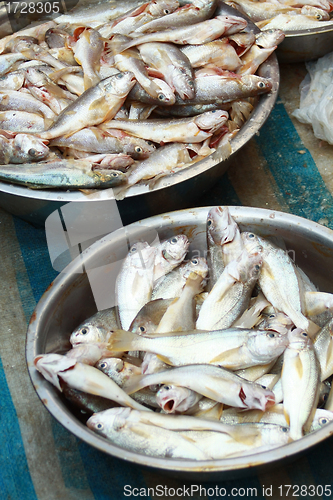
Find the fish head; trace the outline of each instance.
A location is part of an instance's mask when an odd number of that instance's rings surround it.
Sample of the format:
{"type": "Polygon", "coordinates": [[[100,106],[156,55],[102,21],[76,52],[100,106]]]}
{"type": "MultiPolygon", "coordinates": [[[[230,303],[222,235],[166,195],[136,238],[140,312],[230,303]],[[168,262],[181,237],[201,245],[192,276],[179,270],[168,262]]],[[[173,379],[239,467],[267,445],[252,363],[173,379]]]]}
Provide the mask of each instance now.
{"type": "Polygon", "coordinates": [[[95,322],[97,321],[91,322],[89,320],[80,324],[72,333],[70,337],[70,343],[74,346],[81,344],[92,344],[97,343],[104,342],[107,334],[109,330],[101,323],[95,322]]]}
{"type": "Polygon", "coordinates": [[[322,4],[321,6],[322,8],[317,7],[313,6],[307,5],[302,6],[301,11],[301,15],[313,16],[316,20],[321,21],[326,21],[330,19],[330,14],[325,10],[324,9],[324,5],[323,7],[324,2],[318,2],[322,4]]]}
{"type": "Polygon", "coordinates": [[[288,335],[287,335],[289,342],[289,344],[290,348],[297,349],[306,349],[312,346],[313,344],[311,339],[308,333],[301,328],[295,328],[295,329],[288,331],[288,335]]]}
{"type": "Polygon", "coordinates": [[[161,104],[166,105],[171,105],[175,104],[176,100],[175,94],[171,88],[168,84],[168,83],[161,79],[157,78],[152,78],[152,81],[159,87],[161,92],[158,95],[158,100],[161,104]]]}
{"type": "Polygon", "coordinates": [[[53,384],[60,391],[62,391],[59,380],[58,375],[60,372],[65,371],[75,366],[76,360],[66,356],[61,355],[54,353],[39,355],[34,358],[34,364],[37,370],[43,375],[45,379],[53,384]]]}
{"type": "Polygon", "coordinates": [[[281,312],[273,312],[265,317],[257,324],[257,328],[261,330],[273,330],[285,335],[294,325],[293,323],[287,315],[281,312]]]}
{"type": "Polygon", "coordinates": [[[245,408],[252,409],[258,409],[262,411],[266,411],[267,409],[275,404],[275,397],[274,393],[270,390],[256,383],[250,384],[243,384],[240,390],[239,396],[244,405],[245,408]]]}
{"type": "Polygon", "coordinates": [[[191,274],[189,273],[193,272],[199,275],[203,278],[206,278],[208,274],[208,267],[207,260],[203,257],[193,257],[190,261],[186,263],[184,267],[185,269],[184,277],[186,278],[191,274]]]}
{"type": "Polygon", "coordinates": [[[43,140],[29,134],[16,134],[14,141],[14,150],[17,155],[26,159],[26,161],[38,161],[46,157],[49,153],[49,149],[43,140]]]}
{"type": "Polygon", "coordinates": [[[228,207],[219,206],[217,207],[213,207],[209,212],[207,218],[206,226],[209,237],[216,245],[222,245],[231,242],[234,238],[236,234],[237,229],[237,225],[231,216],[228,207]]]}
{"type": "Polygon", "coordinates": [[[133,267],[137,270],[145,270],[152,269],[154,264],[155,258],[157,251],[155,247],[151,247],[147,242],[140,242],[140,241],[131,246],[128,256],[125,261],[125,265],[129,267],[133,267]]]}
{"type": "Polygon", "coordinates": [[[162,253],[165,260],[172,261],[181,262],[184,258],[187,252],[189,245],[189,241],[186,235],[181,234],[174,236],[162,244],[162,253]]]}
{"type": "Polygon", "coordinates": [[[121,372],[124,366],[124,361],[119,358],[101,358],[95,366],[95,367],[104,373],[109,376],[111,376],[110,374],[118,373],[121,372]]]}
{"type": "Polygon", "coordinates": [[[273,359],[281,355],[289,344],[289,340],[288,335],[282,334],[276,331],[268,330],[269,331],[263,330],[255,330],[249,335],[248,340],[247,347],[251,354],[254,360],[255,360],[259,363],[264,364],[269,362],[273,359]]]}
{"type": "Polygon", "coordinates": [[[157,18],[170,14],[176,10],[179,6],[179,4],[178,0],[154,0],[150,3],[149,7],[149,11],[152,16],[157,18]]]}
{"type": "Polygon", "coordinates": [[[285,34],[282,30],[278,29],[270,29],[261,32],[256,35],[256,45],[257,45],[264,48],[270,48],[276,46],[281,43],[284,39],[285,38],[285,34]]]}
{"type": "Polygon", "coordinates": [[[199,128],[213,132],[218,128],[225,124],[229,116],[228,111],[221,110],[215,109],[217,110],[208,111],[197,116],[194,121],[199,128]]]}
{"type": "Polygon", "coordinates": [[[269,92],[272,88],[272,83],[269,79],[255,75],[248,75],[244,74],[242,78],[242,86],[247,89],[248,95],[254,96],[269,92]]]}
{"type": "Polygon", "coordinates": [[[256,282],[260,274],[261,269],[263,261],[261,254],[255,251],[251,253],[244,249],[235,262],[234,260],[228,264],[228,267],[236,263],[236,268],[235,279],[243,283],[252,284],[256,282]]]}
{"type": "Polygon", "coordinates": [[[317,409],[312,423],[312,428],[313,430],[317,430],[321,428],[327,424],[333,421],[333,412],[323,409],[317,409]]]}
{"type": "Polygon", "coordinates": [[[261,253],[263,252],[263,248],[261,245],[259,237],[255,234],[251,232],[243,232],[242,231],[241,236],[244,246],[249,253],[261,253]]]}
{"type": "Polygon", "coordinates": [[[247,24],[248,24],[246,20],[243,18],[238,16],[234,16],[228,15],[229,16],[221,15],[220,16],[216,16],[215,19],[217,19],[223,23],[224,24],[228,26],[228,34],[238,33],[239,32],[246,28],[247,24]]]}
{"type": "Polygon", "coordinates": [[[262,443],[263,445],[274,446],[282,446],[290,442],[289,427],[276,424],[263,424],[261,429],[262,443]]]}
{"type": "Polygon", "coordinates": [[[88,428],[92,430],[105,437],[112,434],[114,432],[120,431],[125,424],[127,419],[130,414],[130,408],[112,408],[107,410],[106,410],[95,413],[87,420],[86,424],[88,428]]]}
{"type": "Polygon", "coordinates": [[[101,83],[105,90],[106,94],[116,95],[120,98],[125,98],[129,92],[133,87],[135,85],[136,81],[135,77],[133,73],[128,71],[126,72],[120,72],[105,79],[101,81],[101,83]]]}
{"type": "Polygon", "coordinates": [[[156,401],[161,408],[167,413],[183,412],[195,404],[196,400],[195,393],[187,388],[174,386],[175,385],[163,385],[159,390],[156,395],[156,401]]]}

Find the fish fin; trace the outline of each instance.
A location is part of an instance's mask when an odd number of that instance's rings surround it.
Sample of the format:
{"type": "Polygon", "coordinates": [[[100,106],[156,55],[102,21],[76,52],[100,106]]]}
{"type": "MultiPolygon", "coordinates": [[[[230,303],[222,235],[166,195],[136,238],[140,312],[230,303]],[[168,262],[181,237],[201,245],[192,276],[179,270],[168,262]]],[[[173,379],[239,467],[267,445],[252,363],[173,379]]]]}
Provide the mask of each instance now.
{"type": "Polygon", "coordinates": [[[136,347],[138,341],[140,344],[140,339],[143,340],[140,336],[134,333],[127,331],[119,329],[112,332],[107,347],[108,350],[117,352],[130,351],[141,350],[136,347]]]}
{"type": "Polygon", "coordinates": [[[327,349],[326,356],[326,365],[327,367],[330,363],[331,358],[332,360],[333,352],[333,339],[331,335],[330,337],[330,341],[327,349]]]}
{"type": "Polygon", "coordinates": [[[288,426],[290,426],[290,420],[289,415],[286,410],[285,407],[283,410],[286,421],[288,426]]]}
{"type": "Polygon", "coordinates": [[[226,363],[230,368],[230,364],[234,364],[235,362],[239,360],[240,348],[241,347],[236,347],[238,348],[231,349],[223,352],[219,354],[215,357],[209,361],[209,364],[212,364],[224,366],[226,363]]]}
{"type": "Polygon", "coordinates": [[[307,332],[311,339],[313,339],[320,329],[320,328],[317,324],[310,320],[309,321],[309,325],[307,329],[307,332]]]}
{"type": "Polygon", "coordinates": [[[138,375],[131,377],[122,387],[122,388],[128,395],[136,392],[144,387],[144,385],[142,385],[142,380],[146,377],[143,375],[138,375]]]}
{"type": "Polygon", "coordinates": [[[158,359],[159,359],[165,363],[169,365],[173,366],[173,364],[169,358],[165,356],[158,354],[156,355],[158,359]]]}
{"type": "Polygon", "coordinates": [[[298,355],[295,361],[295,368],[300,379],[303,377],[304,370],[303,368],[303,364],[299,356],[298,355]]]}
{"type": "Polygon", "coordinates": [[[231,429],[227,431],[227,434],[231,437],[236,441],[246,445],[253,446],[253,440],[261,436],[261,430],[251,426],[250,428],[246,428],[246,427],[241,425],[239,426],[235,426],[234,425],[235,429],[231,429]]]}
{"type": "Polygon", "coordinates": [[[133,433],[137,434],[137,435],[146,439],[151,439],[151,435],[149,431],[149,426],[145,424],[135,423],[131,423],[133,422],[129,423],[128,422],[128,426],[133,433]]]}

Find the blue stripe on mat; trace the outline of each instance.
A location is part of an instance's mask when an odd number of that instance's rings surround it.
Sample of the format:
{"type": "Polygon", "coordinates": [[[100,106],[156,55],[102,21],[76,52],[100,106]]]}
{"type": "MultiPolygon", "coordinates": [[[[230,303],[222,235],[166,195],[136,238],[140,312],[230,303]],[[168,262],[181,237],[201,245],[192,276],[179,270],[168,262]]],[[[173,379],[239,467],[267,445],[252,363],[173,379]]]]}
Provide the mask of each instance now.
{"type": "Polygon", "coordinates": [[[27,499],[32,500],[37,499],[29,471],[16,413],[7,384],[2,363],[0,358],[0,385],[1,389],[0,406],[0,498],[4,500],[16,500],[27,499]]]}
{"type": "MultiPolygon", "coordinates": [[[[35,228],[28,223],[16,217],[13,217],[17,238],[20,245],[22,256],[23,257],[35,301],[38,302],[41,296],[49,285],[56,277],[58,274],[52,267],[48,251],[45,234],[45,230],[41,228],[35,228]]],[[[32,314],[33,310],[31,310],[30,315],[32,314]]]]}
{"type": "Polygon", "coordinates": [[[262,129],[259,136],[255,139],[263,155],[283,197],[291,213],[319,222],[325,221],[325,225],[333,229],[333,198],[331,193],[327,188],[310,153],[303,144],[296,130],[281,101],[279,99],[262,129]]]}
{"type": "MultiPolygon", "coordinates": [[[[127,484],[132,488],[145,488],[147,491],[147,486],[145,482],[140,468],[136,466],[105,454],[99,451],[83,442],[79,442],[79,447],[81,458],[84,464],[90,488],[96,500],[121,500],[125,498],[124,493],[124,488],[127,484]]],[[[145,500],[152,497],[144,496],[145,500]]]]}

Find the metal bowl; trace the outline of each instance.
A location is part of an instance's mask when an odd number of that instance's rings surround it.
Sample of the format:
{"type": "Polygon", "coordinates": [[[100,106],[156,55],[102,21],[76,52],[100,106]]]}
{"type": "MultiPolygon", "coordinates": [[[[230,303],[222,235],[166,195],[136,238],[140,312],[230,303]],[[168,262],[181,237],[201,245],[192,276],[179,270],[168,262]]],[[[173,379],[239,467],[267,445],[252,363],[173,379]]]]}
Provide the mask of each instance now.
{"type": "Polygon", "coordinates": [[[285,38],[282,43],[278,46],[276,53],[280,63],[288,63],[303,62],[319,58],[332,51],[333,43],[333,21],[332,26],[328,26],[316,28],[295,31],[285,32],[285,38]]]}
{"type": "MultiPolygon", "coordinates": [[[[195,164],[174,174],[164,177],[153,190],[144,185],[131,187],[124,200],[118,202],[118,208],[124,222],[129,223],[161,212],[161,206],[164,211],[190,207],[201,196],[215,184],[217,180],[224,174],[234,160],[237,153],[260,129],[268,117],[276,101],[279,84],[279,68],[276,55],[272,54],[266,62],[262,64],[258,73],[262,76],[271,79],[273,87],[270,93],[261,95],[256,106],[249,119],[232,141],[232,154],[223,162],[218,151],[195,164]]],[[[88,196],[79,191],[74,192],[49,190],[35,190],[2,182],[0,182],[0,207],[21,218],[36,225],[43,225],[48,216],[63,205],[70,202],[76,204],[89,203],[89,210],[92,214],[95,210],[97,216],[100,210],[100,203],[96,204],[96,200],[100,201],[113,199],[112,189],[100,191],[98,196],[88,196]]],[[[223,4],[223,11],[233,15],[244,17],[248,22],[247,30],[251,29],[256,33],[260,31],[248,18],[232,8],[223,4]]],[[[0,34],[2,18],[0,14],[0,34]]]]}
{"type": "MultiPolygon", "coordinates": [[[[58,351],[63,352],[69,348],[69,335],[80,323],[96,312],[94,297],[88,278],[93,275],[100,287],[106,286],[110,293],[114,295],[114,287],[110,286],[110,277],[112,273],[112,264],[124,254],[121,249],[128,251],[127,238],[132,240],[149,235],[153,239],[157,232],[161,240],[180,233],[186,234],[190,241],[190,252],[198,251],[205,256],[206,246],[205,222],[209,208],[204,207],[178,211],[152,217],[117,230],[92,245],[67,267],[48,288],[39,302],[32,316],[27,334],[26,355],[28,367],[33,385],[42,402],[53,416],[70,432],[92,446],[108,454],[142,466],[146,466],[176,476],[204,480],[222,480],[261,472],[283,461],[292,460],[312,446],[319,443],[333,433],[333,424],[328,424],[321,429],[298,440],[274,450],[242,457],[207,461],[198,461],[154,458],[122,449],[96,434],[85,426],[73,413],[66,401],[59,392],[36,371],[33,364],[35,356],[45,353],[58,351]]],[[[283,239],[290,256],[294,256],[296,262],[322,291],[333,292],[333,266],[329,264],[333,258],[333,231],[314,222],[289,214],[257,208],[237,207],[230,207],[231,214],[243,230],[253,231],[263,236],[283,239]]]]}

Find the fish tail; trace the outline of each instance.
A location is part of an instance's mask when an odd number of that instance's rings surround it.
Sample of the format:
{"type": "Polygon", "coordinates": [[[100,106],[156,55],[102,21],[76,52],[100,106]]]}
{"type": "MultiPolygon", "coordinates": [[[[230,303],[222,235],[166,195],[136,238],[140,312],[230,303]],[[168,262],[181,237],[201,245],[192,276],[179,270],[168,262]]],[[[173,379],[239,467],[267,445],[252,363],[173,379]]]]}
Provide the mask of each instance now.
{"type": "Polygon", "coordinates": [[[107,346],[108,350],[118,352],[128,351],[145,350],[141,348],[141,343],[144,343],[144,339],[140,336],[134,333],[128,331],[122,330],[114,330],[111,335],[107,346]]]}

